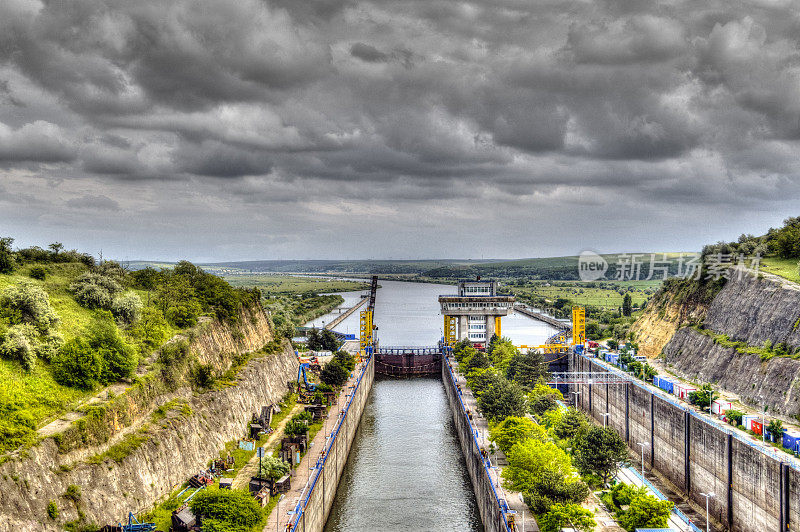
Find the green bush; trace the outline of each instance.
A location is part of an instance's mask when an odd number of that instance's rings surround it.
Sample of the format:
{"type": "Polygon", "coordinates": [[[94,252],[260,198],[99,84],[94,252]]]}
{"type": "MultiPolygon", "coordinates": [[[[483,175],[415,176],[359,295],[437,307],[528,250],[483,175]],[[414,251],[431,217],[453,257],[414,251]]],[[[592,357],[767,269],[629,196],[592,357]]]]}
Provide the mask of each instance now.
{"type": "Polygon", "coordinates": [[[160,346],[170,337],[171,331],[170,327],[159,309],[152,307],[146,307],[142,310],[140,319],[127,331],[129,335],[142,346],[143,351],[155,349],[160,346]]]}
{"type": "Polygon", "coordinates": [[[191,376],[192,382],[196,387],[203,388],[208,388],[212,386],[215,380],[213,367],[209,364],[198,363],[193,366],[191,376]]]}
{"type": "Polygon", "coordinates": [[[292,419],[285,425],[284,432],[285,434],[291,436],[300,436],[306,434],[308,431],[308,425],[301,421],[292,419]]]}
{"type": "Polygon", "coordinates": [[[269,478],[276,480],[287,474],[290,470],[290,464],[279,458],[268,455],[261,459],[260,466],[260,471],[259,478],[269,478]]]}
{"type": "Polygon", "coordinates": [[[4,317],[12,324],[30,324],[36,327],[42,334],[56,329],[60,318],[51,306],[47,294],[43,289],[28,282],[24,282],[19,284],[10,286],[5,289],[0,297],[0,317],[4,317]]]}
{"type": "Polygon", "coordinates": [[[559,532],[565,528],[571,528],[581,532],[589,532],[595,529],[596,523],[592,512],[575,504],[553,504],[547,513],[537,519],[541,532],[559,532]]]}
{"type": "Polygon", "coordinates": [[[57,504],[55,500],[50,500],[47,506],[47,513],[50,519],[54,520],[58,518],[59,512],[57,504]]]}
{"type": "Polygon", "coordinates": [[[255,527],[262,525],[265,517],[264,512],[255,500],[246,491],[209,489],[199,492],[190,502],[190,507],[193,513],[202,517],[204,532],[212,531],[227,532],[248,532],[255,527]]]}
{"type": "Polygon", "coordinates": [[[341,366],[349,373],[355,369],[355,359],[352,355],[345,351],[337,351],[334,356],[334,360],[338,361],[341,366]]]}
{"type": "Polygon", "coordinates": [[[14,254],[11,247],[13,243],[14,238],[4,237],[0,239],[0,274],[9,274],[13,272],[15,263],[14,254]]]}
{"type": "Polygon", "coordinates": [[[504,419],[509,416],[524,416],[527,410],[526,398],[522,389],[519,385],[502,378],[499,378],[497,382],[485,390],[480,396],[478,400],[478,405],[481,411],[491,423],[504,419]]]}
{"type": "Polygon", "coordinates": [[[166,317],[169,322],[179,328],[187,328],[195,326],[197,324],[199,315],[202,310],[196,302],[187,302],[187,303],[169,307],[167,310],[166,317]]]}
{"type": "Polygon", "coordinates": [[[52,372],[56,381],[66,386],[88,390],[94,388],[99,381],[103,370],[103,361],[101,355],[93,349],[88,341],[83,338],[74,338],[63,345],[52,361],[52,372]]]}
{"type": "Polygon", "coordinates": [[[141,299],[135,292],[129,291],[114,297],[111,306],[111,310],[115,317],[125,324],[131,324],[135,322],[140,318],[143,307],[141,299]]]}
{"type": "Polygon", "coordinates": [[[74,502],[75,503],[80,503],[82,495],[81,494],[81,490],[79,486],[72,484],[70,484],[62,495],[65,498],[74,502]]]}
{"type": "Polygon", "coordinates": [[[137,356],[133,348],[125,342],[108,314],[94,321],[89,336],[76,338],[64,345],[53,359],[53,374],[56,381],[62,384],[83,389],[91,389],[99,383],[104,384],[121,380],[132,376],[137,365],[137,356]]]}
{"type": "Polygon", "coordinates": [[[29,276],[34,279],[41,280],[46,280],[47,272],[46,268],[40,266],[36,266],[31,268],[29,272],[29,276]]]}
{"type": "Polygon", "coordinates": [[[324,383],[331,386],[339,387],[346,383],[349,377],[349,373],[335,358],[325,365],[320,374],[320,380],[324,383]]]}
{"type": "Polygon", "coordinates": [[[116,279],[110,276],[94,272],[87,272],[80,276],[70,285],[70,289],[75,295],[76,300],[84,307],[92,309],[111,309],[114,296],[122,291],[122,287],[116,279]]]}

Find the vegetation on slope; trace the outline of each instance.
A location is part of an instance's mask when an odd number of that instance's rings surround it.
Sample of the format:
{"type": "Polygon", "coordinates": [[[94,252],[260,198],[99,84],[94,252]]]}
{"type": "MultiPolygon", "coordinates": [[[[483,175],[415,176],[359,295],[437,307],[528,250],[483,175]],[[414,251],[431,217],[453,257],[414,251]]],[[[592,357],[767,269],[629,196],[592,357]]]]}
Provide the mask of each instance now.
{"type": "MultiPolygon", "coordinates": [[[[36,429],[51,418],[92,395],[99,386],[122,381],[132,383],[137,366],[175,333],[194,326],[201,315],[209,315],[234,325],[240,318],[240,308],[259,301],[259,291],[237,288],[185,261],[170,270],[146,269],[130,273],[112,260],[97,264],[91,256],[74,251],[66,251],[56,242],[46,250],[36,247],[13,251],[11,238],[1,238],[0,243],[0,436],[0,452],[33,443],[36,438],[36,429]]],[[[169,376],[198,381],[206,373],[187,355],[171,357],[162,353],[153,370],[167,373],[155,382],[144,376],[133,384],[131,403],[145,403],[157,388],[176,384],[169,376]]],[[[124,421],[132,404],[125,402],[115,405],[113,398],[108,404],[88,409],[86,418],[58,438],[57,443],[66,450],[81,442],[102,441],[108,437],[100,427],[111,413],[124,421]]]]}

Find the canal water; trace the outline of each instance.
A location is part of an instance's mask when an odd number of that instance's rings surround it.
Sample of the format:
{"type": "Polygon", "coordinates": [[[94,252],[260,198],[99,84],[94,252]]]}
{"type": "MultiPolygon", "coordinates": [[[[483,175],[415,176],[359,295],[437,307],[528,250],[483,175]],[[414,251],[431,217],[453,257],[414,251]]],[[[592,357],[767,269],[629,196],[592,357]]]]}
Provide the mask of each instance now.
{"type": "MultiPolygon", "coordinates": [[[[403,345],[408,346],[435,345],[443,334],[443,322],[437,297],[442,294],[456,294],[456,286],[428,283],[419,283],[379,280],[381,288],[377,291],[374,320],[378,328],[377,335],[381,345],[403,345]]],[[[548,325],[519,314],[513,314],[502,319],[502,335],[510,338],[517,345],[540,345],[555,331],[548,325]]],[[[359,311],[356,311],[336,327],[337,331],[359,335],[359,311]]],[[[347,292],[339,294],[346,300],[343,306],[352,306],[360,299],[362,292],[347,292]]],[[[335,313],[330,313],[306,324],[310,326],[322,327],[324,323],[329,323],[339,315],[335,313]]]]}
{"type": "MultiPolygon", "coordinates": [[[[369,397],[325,528],[326,532],[347,532],[380,530],[417,532],[434,530],[479,531],[483,529],[442,382],[436,378],[392,379],[377,377],[369,397]]],[[[435,345],[442,335],[442,318],[439,310],[438,295],[455,293],[455,286],[382,280],[376,299],[375,318],[381,345],[435,345]]],[[[502,334],[511,338],[515,344],[541,344],[554,331],[548,325],[520,315],[503,318],[502,334]]],[[[338,331],[357,334],[359,317],[357,312],[336,327],[338,331]]],[[[343,293],[346,305],[356,304],[361,292],[343,293]]],[[[334,313],[320,318],[308,325],[321,326],[338,316],[334,313]]]]}

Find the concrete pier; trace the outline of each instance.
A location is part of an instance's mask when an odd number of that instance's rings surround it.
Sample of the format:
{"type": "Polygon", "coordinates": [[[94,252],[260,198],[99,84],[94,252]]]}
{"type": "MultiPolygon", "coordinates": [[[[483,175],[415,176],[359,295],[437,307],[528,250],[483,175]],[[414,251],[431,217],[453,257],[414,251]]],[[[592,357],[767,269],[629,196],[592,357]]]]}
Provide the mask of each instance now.
{"type": "Polygon", "coordinates": [[[324,328],[329,330],[333,329],[350,316],[358,309],[364,305],[368,300],[368,298],[362,297],[360,301],[338,316],[332,321],[328,324],[326,324],[324,328]]]}

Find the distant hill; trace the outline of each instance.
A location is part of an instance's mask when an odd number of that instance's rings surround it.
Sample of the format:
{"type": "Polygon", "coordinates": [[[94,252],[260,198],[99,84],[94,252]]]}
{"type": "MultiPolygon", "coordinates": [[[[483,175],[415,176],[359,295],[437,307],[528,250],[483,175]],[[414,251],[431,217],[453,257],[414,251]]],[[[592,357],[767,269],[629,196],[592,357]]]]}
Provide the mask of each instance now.
{"type": "MultiPolygon", "coordinates": [[[[419,276],[430,279],[449,279],[482,276],[507,279],[519,278],[561,280],[578,280],[578,256],[562,256],[538,258],[473,260],[467,259],[391,260],[284,260],[238,261],[198,264],[207,271],[222,275],[231,275],[249,273],[282,273],[373,274],[382,275],[399,274],[419,276]]],[[[657,261],[664,261],[664,253],[649,253],[636,253],[639,270],[642,280],[649,275],[651,255],[657,261]]],[[[607,254],[602,256],[610,266],[605,278],[612,279],[617,275],[617,265],[631,255],[607,254]]],[[[677,274],[679,266],[679,252],[666,253],[666,260],[671,275],[677,274]]],[[[169,267],[170,263],[137,261],[129,263],[130,269],[138,269],[146,266],[169,267]]]]}

